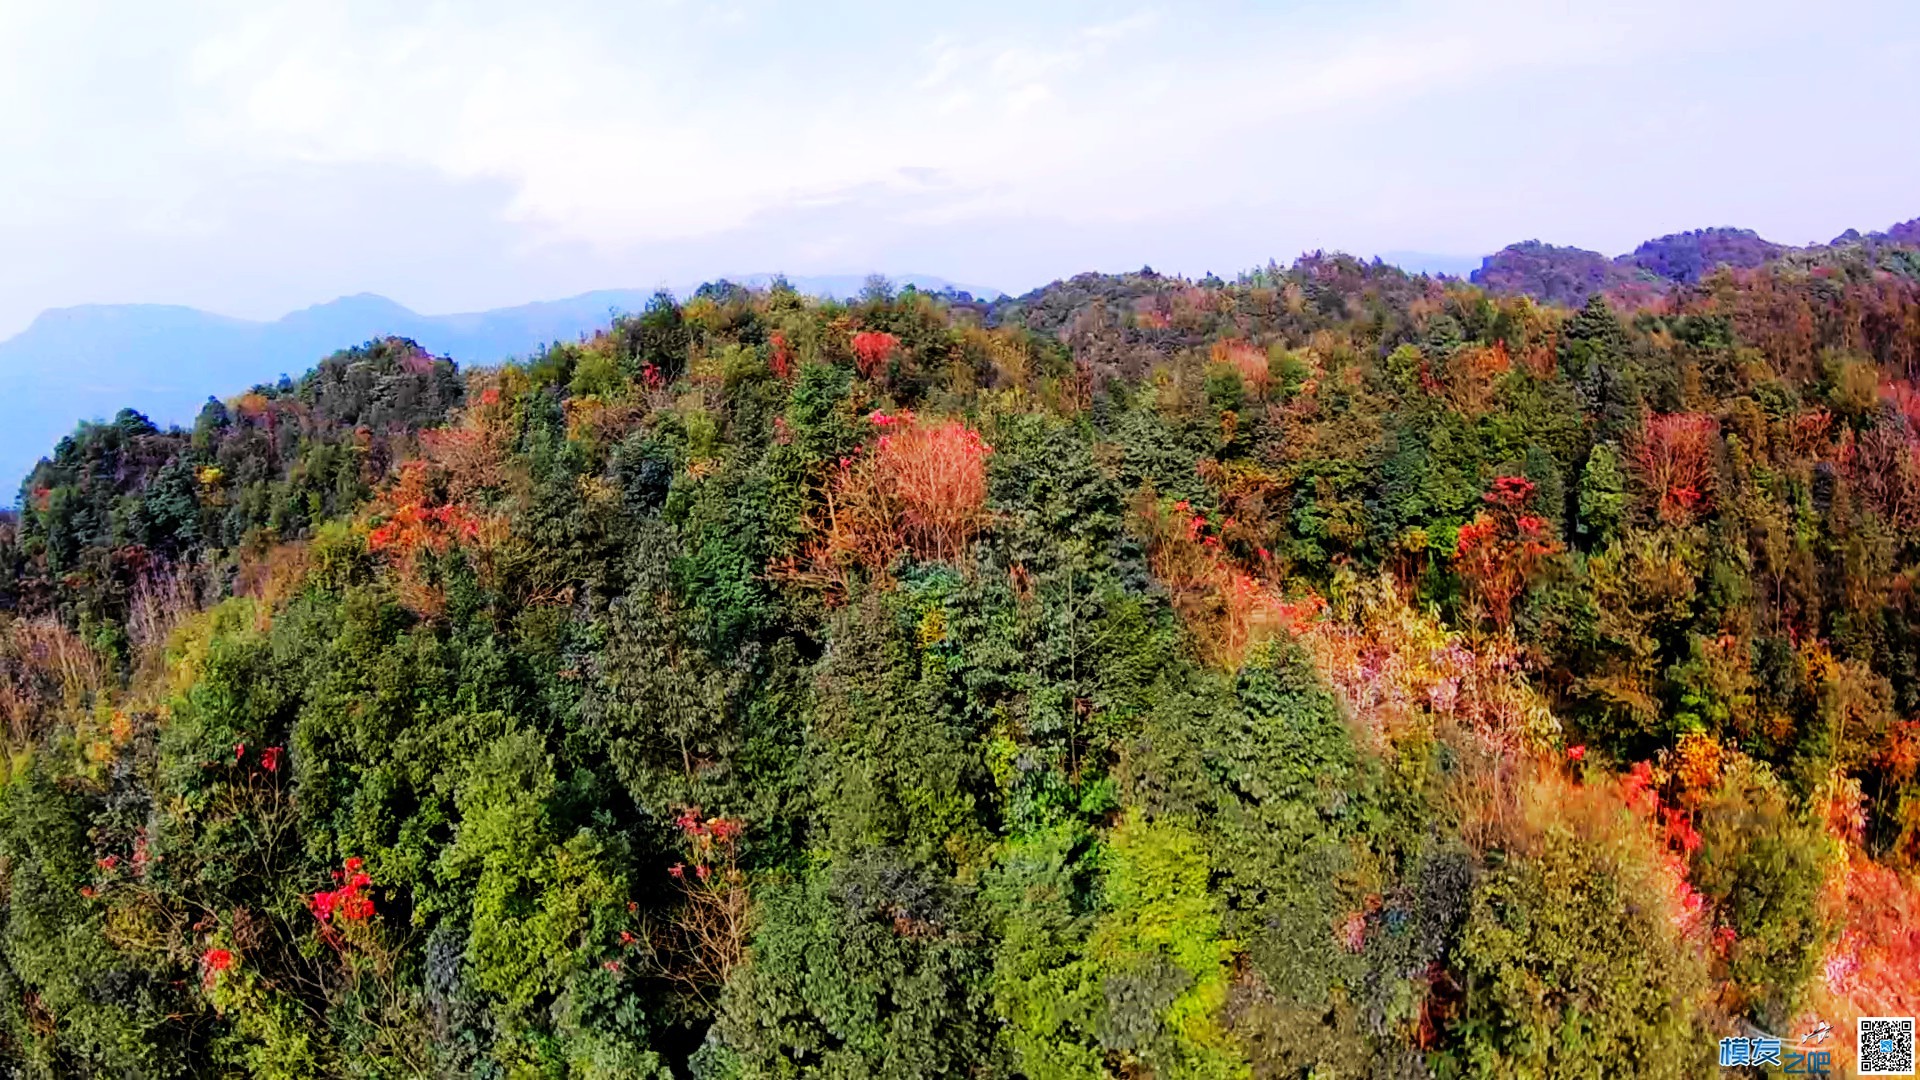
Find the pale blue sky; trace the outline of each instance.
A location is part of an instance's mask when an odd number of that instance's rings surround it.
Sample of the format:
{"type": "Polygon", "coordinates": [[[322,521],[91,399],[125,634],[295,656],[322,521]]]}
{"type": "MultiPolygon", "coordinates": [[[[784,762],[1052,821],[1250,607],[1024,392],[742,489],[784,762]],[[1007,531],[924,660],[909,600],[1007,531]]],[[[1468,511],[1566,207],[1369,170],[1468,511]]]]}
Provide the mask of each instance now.
{"type": "Polygon", "coordinates": [[[1724,223],[1797,244],[1920,215],[1920,3],[1439,0],[1426,3],[680,3],[154,3],[0,2],[0,337],[18,330],[41,308],[85,302],[171,302],[259,318],[345,293],[374,290],[423,311],[459,310],[736,272],[923,272],[1017,291],[1081,269],[1235,270],[1314,247],[1476,254],[1530,236],[1617,253],[1657,233],[1724,223]]]}

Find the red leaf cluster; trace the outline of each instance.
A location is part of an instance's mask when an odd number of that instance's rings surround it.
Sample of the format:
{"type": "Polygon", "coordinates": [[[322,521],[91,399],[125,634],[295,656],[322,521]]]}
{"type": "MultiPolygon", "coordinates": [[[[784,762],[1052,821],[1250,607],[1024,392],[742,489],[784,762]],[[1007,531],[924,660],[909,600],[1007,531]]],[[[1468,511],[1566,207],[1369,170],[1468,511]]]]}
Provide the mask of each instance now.
{"type": "Polygon", "coordinates": [[[1912,1014],[1920,1005],[1920,888],[1890,868],[1858,855],[1851,859],[1844,873],[1845,930],[1828,955],[1824,973],[1828,991],[1849,998],[1863,1013],[1912,1014]]]}
{"type": "Polygon", "coordinates": [[[228,971],[234,966],[235,956],[229,949],[214,947],[206,950],[200,958],[202,977],[202,985],[204,989],[211,989],[222,974],[228,971]]]}
{"type": "Polygon", "coordinates": [[[791,378],[796,367],[793,351],[784,333],[777,331],[771,335],[770,343],[769,366],[775,377],[784,380],[791,378]]]}
{"type": "Polygon", "coordinates": [[[1702,842],[1687,810],[1662,800],[1659,789],[1660,781],[1649,762],[1637,762],[1620,781],[1620,791],[1624,804],[1653,827],[1667,849],[1663,869],[1671,894],[1673,923],[1684,932],[1694,931],[1708,913],[1706,898],[1693,887],[1687,876],[1688,860],[1702,842]]]}
{"type": "Polygon", "coordinates": [[[362,870],[363,862],[359,857],[350,857],[343,863],[343,870],[334,871],[333,878],[340,885],[335,890],[316,892],[311,898],[310,909],[323,924],[333,924],[335,915],[347,922],[360,922],[374,914],[374,903],[364,890],[371,884],[370,876],[362,870]]]}
{"type": "Polygon", "coordinates": [[[396,508],[383,524],[371,530],[368,536],[369,548],[376,553],[393,552],[403,558],[423,548],[442,554],[458,541],[472,542],[479,538],[479,520],[461,506],[424,507],[417,503],[409,503],[396,508]]]}

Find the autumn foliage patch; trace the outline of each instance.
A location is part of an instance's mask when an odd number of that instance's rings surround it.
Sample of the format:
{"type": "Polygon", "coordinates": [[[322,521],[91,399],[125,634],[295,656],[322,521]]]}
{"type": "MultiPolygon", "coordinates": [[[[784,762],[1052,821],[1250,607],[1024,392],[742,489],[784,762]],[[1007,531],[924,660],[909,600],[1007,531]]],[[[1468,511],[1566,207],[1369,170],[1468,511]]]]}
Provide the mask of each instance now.
{"type": "Polygon", "coordinates": [[[1312,591],[1291,599],[1256,577],[1228,552],[1221,533],[1236,524],[1230,517],[1217,523],[1184,500],[1164,504],[1145,493],[1135,503],[1135,514],[1149,537],[1150,562],[1156,576],[1166,583],[1176,609],[1210,661],[1230,670],[1239,667],[1251,646],[1282,634],[1297,635],[1321,618],[1327,608],[1324,600],[1312,591]]]}
{"type": "Polygon", "coordinates": [[[459,546],[476,544],[482,536],[482,519],[463,504],[440,502],[434,490],[434,472],[426,462],[407,462],[396,482],[376,505],[376,523],[367,534],[368,550],[387,559],[395,567],[398,589],[409,607],[426,614],[438,613],[445,599],[434,575],[436,560],[459,546]]]}
{"type": "Polygon", "coordinates": [[[866,419],[874,433],[858,456],[842,459],[827,485],[824,514],[807,554],[813,571],[842,584],[849,569],[882,572],[903,552],[924,560],[959,559],[986,524],[986,460],[992,449],[975,430],[958,420],[927,421],[906,410],[890,414],[875,409],[866,419]]]}
{"type": "Polygon", "coordinates": [[[853,335],[851,342],[857,368],[863,377],[873,378],[880,374],[899,346],[899,339],[891,333],[877,331],[861,331],[853,335]]]}
{"type": "Polygon", "coordinates": [[[1215,363],[1224,364],[1236,372],[1251,395],[1257,398],[1264,398],[1269,390],[1271,380],[1269,360],[1265,351],[1243,340],[1232,339],[1216,342],[1211,350],[1211,358],[1215,363]]]}
{"type": "Polygon", "coordinates": [[[0,523],[0,722],[11,764],[0,794],[0,1071],[115,1075],[1072,1076],[1707,1076],[1717,1034],[1914,1011],[1920,978],[1920,631],[1920,261],[1891,243],[1845,274],[1718,272],[1623,321],[1601,300],[1575,313],[1332,255],[1198,285],[1158,274],[1089,275],[1001,301],[880,288],[846,304],[718,283],[601,335],[465,376],[403,344],[342,354],[318,376],[208,406],[191,430],[163,431],[129,413],[63,440],[0,523]]]}

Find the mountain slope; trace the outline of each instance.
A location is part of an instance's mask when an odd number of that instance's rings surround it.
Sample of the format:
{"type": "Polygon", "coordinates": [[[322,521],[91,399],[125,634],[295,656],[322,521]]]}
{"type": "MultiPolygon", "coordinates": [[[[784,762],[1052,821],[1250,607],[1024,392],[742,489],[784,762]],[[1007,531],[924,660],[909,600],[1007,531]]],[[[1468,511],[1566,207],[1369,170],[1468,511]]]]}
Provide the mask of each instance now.
{"type": "Polygon", "coordinates": [[[88,1077],[347,1076],[1162,1078],[1513,1076],[1707,1076],[1722,1033],[1916,1012],[1920,978],[1920,600],[1907,569],[1920,562],[1920,270],[1883,272],[1865,247],[1845,247],[1812,273],[1791,262],[1675,288],[1667,304],[1622,318],[1603,300],[1572,311],[1326,254],[1226,281],[1089,273],[989,306],[915,293],[832,305],[739,288],[649,310],[524,363],[468,372],[395,338],[335,353],[295,382],[242,394],[182,432],[127,414],[62,440],[0,540],[0,1074],[88,1077]]]}

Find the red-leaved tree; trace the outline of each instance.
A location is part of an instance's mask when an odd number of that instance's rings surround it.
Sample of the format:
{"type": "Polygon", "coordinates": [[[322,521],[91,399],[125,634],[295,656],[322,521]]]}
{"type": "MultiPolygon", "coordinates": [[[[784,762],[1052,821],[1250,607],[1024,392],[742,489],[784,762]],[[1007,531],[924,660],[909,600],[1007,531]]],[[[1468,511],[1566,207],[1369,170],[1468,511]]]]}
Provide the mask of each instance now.
{"type": "Polygon", "coordinates": [[[795,353],[784,332],[776,331],[770,337],[769,368],[775,377],[782,380],[791,378],[796,368],[795,353]]]}
{"type": "Polygon", "coordinates": [[[725,984],[730,971],[744,958],[748,932],[749,899],[746,877],[738,863],[738,842],[745,828],[740,820],[721,817],[702,818],[698,806],[684,810],[674,821],[684,841],[686,859],[668,868],[668,874],[682,892],[683,901],[664,940],[656,942],[665,974],[703,997],[725,984]]]}
{"type": "Polygon", "coordinates": [[[1504,627],[1510,622],[1512,603],[1538,574],[1548,558],[1562,550],[1547,520],[1528,511],[1536,486],[1524,477],[1500,476],[1483,498],[1488,508],[1460,529],[1455,552],[1456,568],[1464,580],[1469,596],[1477,600],[1497,625],[1504,627]]]}
{"type": "Polygon", "coordinates": [[[1636,476],[1654,503],[1657,517],[1664,522],[1685,524],[1712,505],[1714,475],[1712,457],[1713,442],[1718,432],[1718,422],[1711,416],[1700,413],[1647,414],[1638,437],[1633,441],[1630,460],[1636,476]]]}

